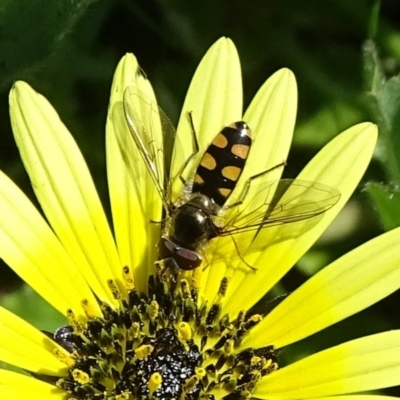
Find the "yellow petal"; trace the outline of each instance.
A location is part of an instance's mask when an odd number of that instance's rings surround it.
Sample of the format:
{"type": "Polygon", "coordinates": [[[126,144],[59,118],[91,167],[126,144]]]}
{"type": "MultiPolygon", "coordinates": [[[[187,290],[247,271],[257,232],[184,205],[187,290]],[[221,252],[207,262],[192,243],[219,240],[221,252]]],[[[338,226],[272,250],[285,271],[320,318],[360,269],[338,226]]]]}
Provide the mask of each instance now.
{"type": "MultiPolygon", "coordinates": [[[[253,143],[242,175],[233,194],[228,200],[227,205],[240,202],[240,206],[233,207],[223,213],[224,218],[228,221],[232,218],[241,210],[253,210],[260,206],[260,202],[265,203],[265,197],[257,196],[258,202],[254,200],[260,188],[259,182],[275,180],[280,178],[283,168],[276,168],[261,177],[254,180],[243,199],[244,188],[250,178],[266,171],[285,161],[290,147],[296,115],[297,105],[297,87],[293,73],[286,69],[282,69],[269,78],[259,90],[245,115],[245,119],[253,130],[253,143]]],[[[209,265],[204,274],[203,281],[204,297],[211,298],[215,294],[223,276],[227,274],[227,265],[234,268],[239,260],[235,242],[241,248],[244,243],[255,235],[256,230],[236,235],[233,242],[232,237],[222,237],[212,241],[207,247],[206,258],[209,265]]]]}
{"type": "Polygon", "coordinates": [[[243,342],[244,347],[248,346],[257,347],[273,344],[278,348],[282,347],[306,337],[366,308],[399,289],[400,275],[400,254],[398,249],[400,241],[400,227],[374,239],[345,255],[325,268],[292,293],[269,314],[251,333],[243,342]]]}
{"type": "Polygon", "coordinates": [[[345,395],[343,396],[338,396],[318,397],[312,399],[314,400],[396,400],[400,399],[397,397],[378,395],[345,395]]]}
{"type": "Polygon", "coordinates": [[[73,310],[82,323],[86,317],[81,305],[82,300],[86,299],[93,310],[92,315],[101,315],[97,301],[84,279],[80,270],[65,250],[53,232],[32,204],[22,192],[7,176],[0,172],[0,207],[2,215],[0,219],[0,257],[23,279],[49,303],[63,314],[69,309],[73,310]]]}
{"type": "Polygon", "coordinates": [[[0,346],[0,360],[15,366],[34,372],[54,376],[67,376],[67,369],[66,365],[56,358],[53,351],[57,349],[64,352],[63,349],[45,335],[29,324],[3,308],[0,307],[0,335],[1,339],[0,346]]]}
{"type": "Polygon", "coordinates": [[[242,85],[240,64],[236,48],[231,40],[223,37],[216,42],[207,52],[201,61],[192,79],[182,110],[176,134],[176,142],[170,175],[173,180],[172,193],[173,202],[181,195],[184,188],[180,176],[181,174],[186,181],[192,177],[194,171],[206,149],[221,130],[225,126],[242,119],[242,85]],[[196,135],[199,147],[199,151],[191,158],[194,153],[193,133],[188,116],[188,112],[192,115],[196,135]],[[186,168],[182,172],[182,167],[187,163],[186,168]]]}
{"type": "Polygon", "coordinates": [[[310,356],[270,374],[260,381],[253,393],[254,397],[262,399],[277,400],[302,399],[372,390],[400,385],[400,330],[377,334],[351,341],[310,356]]]}
{"type": "Polygon", "coordinates": [[[370,123],[363,123],[349,129],[339,135],[322,149],[305,168],[297,179],[307,181],[317,182],[331,186],[339,190],[341,194],[340,201],[328,211],[318,217],[300,222],[265,228],[256,240],[265,242],[265,249],[261,253],[255,253],[246,258],[250,265],[256,267],[258,271],[252,272],[248,267],[236,270],[230,281],[224,311],[234,314],[241,309],[248,309],[260,299],[270,288],[274,286],[312,245],[336,216],[342,208],[355,189],[365,171],[372,156],[377,138],[377,127],[370,123]],[[237,296],[238,291],[241,295],[237,296]]]}
{"type": "Polygon", "coordinates": [[[55,386],[39,380],[32,377],[9,371],[0,369],[0,398],[6,400],[12,399],[47,400],[61,400],[65,399],[65,391],[56,388],[55,386]]]}
{"type": "Polygon", "coordinates": [[[111,233],[103,209],[87,167],[75,142],[55,111],[45,98],[32,90],[26,83],[16,82],[10,94],[10,111],[13,130],[25,167],[29,175],[37,197],[52,227],[68,252],[82,270],[89,284],[100,299],[116,304],[107,285],[107,279],[121,280],[121,267],[111,233]]]}
{"type": "MultiPolygon", "coordinates": [[[[140,121],[135,121],[149,136],[149,141],[154,134],[159,147],[162,150],[162,133],[160,123],[155,120],[159,117],[156,99],[150,83],[142,74],[136,59],[132,54],[127,54],[121,61],[116,70],[111,91],[109,111],[106,130],[107,170],[113,219],[118,249],[122,265],[128,266],[135,271],[135,284],[140,291],[146,291],[148,274],[154,271],[154,262],[157,256],[156,247],[160,233],[160,225],[150,221],[161,221],[162,206],[161,199],[151,178],[138,148],[132,139],[125,116],[124,97],[129,97],[131,106],[135,109],[140,117],[140,121]]],[[[164,175],[162,164],[159,172],[164,175]]]]}
{"type": "MultiPolygon", "coordinates": [[[[294,74],[289,69],[281,69],[271,76],[259,90],[250,105],[244,116],[244,120],[248,122],[253,131],[253,141],[248,161],[238,184],[242,186],[248,179],[269,170],[261,179],[271,181],[281,178],[283,167],[279,168],[273,168],[282,163],[286,162],[288,153],[291,145],[295,123],[297,110],[297,86],[294,74]]],[[[249,190],[243,203],[243,208],[245,209],[253,193],[249,190]]],[[[258,187],[255,181],[253,186],[258,187]]]]}

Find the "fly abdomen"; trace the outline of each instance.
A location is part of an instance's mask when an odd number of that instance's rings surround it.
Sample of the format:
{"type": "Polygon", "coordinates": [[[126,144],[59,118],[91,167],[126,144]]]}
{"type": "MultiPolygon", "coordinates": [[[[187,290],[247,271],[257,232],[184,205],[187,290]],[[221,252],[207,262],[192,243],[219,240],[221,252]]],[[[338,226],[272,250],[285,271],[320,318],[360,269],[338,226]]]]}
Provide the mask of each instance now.
{"type": "Polygon", "coordinates": [[[193,184],[192,193],[200,193],[205,195],[214,201],[218,206],[222,207],[234,189],[245,165],[252,141],[250,127],[243,121],[238,121],[226,127],[217,135],[204,154],[196,171],[193,184]]]}

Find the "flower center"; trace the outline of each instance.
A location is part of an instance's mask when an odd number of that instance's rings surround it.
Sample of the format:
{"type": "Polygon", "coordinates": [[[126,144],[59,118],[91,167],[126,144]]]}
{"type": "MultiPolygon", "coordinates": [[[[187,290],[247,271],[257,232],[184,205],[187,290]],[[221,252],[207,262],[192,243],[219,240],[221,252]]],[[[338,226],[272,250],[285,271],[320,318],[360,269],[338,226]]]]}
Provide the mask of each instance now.
{"type": "MultiPolygon", "coordinates": [[[[147,337],[143,340],[144,346],[150,346],[150,353],[146,358],[137,359],[126,374],[131,377],[136,377],[139,397],[149,393],[149,383],[154,378],[154,374],[160,374],[162,381],[159,386],[158,391],[163,394],[163,397],[175,398],[179,398],[182,392],[182,388],[190,377],[195,376],[195,371],[201,360],[201,355],[197,346],[192,343],[185,346],[179,339],[176,329],[171,328],[164,328],[157,331],[154,338],[147,337]]],[[[198,389],[192,391],[190,398],[197,398],[193,397],[198,393],[198,389]]]]}
{"type": "Polygon", "coordinates": [[[69,367],[68,376],[57,381],[57,386],[69,393],[68,400],[96,400],[173,399],[177,400],[218,399],[240,400],[248,398],[261,377],[279,368],[273,346],[254,349],[243,349],[239,346],[247,332],[263,318],[260,314],[247,315],[243,310],[232,321],[228,315],[221,316],[220,302],[226,291],[227,279],[223,279],[217,301],[213,304],[198,304],[196,285],[181,276],[166,279],[151,275],[148,296],[130,289],[128,299],[120,301],[121,306],[117,311],[106,304],[102,303],[103,318],[89,319],[86,326],[79,325],[71,312],[69,316],[70,326],[61,327],[54,333],[54,339],[69,352],[73,361],[69,367]]]}

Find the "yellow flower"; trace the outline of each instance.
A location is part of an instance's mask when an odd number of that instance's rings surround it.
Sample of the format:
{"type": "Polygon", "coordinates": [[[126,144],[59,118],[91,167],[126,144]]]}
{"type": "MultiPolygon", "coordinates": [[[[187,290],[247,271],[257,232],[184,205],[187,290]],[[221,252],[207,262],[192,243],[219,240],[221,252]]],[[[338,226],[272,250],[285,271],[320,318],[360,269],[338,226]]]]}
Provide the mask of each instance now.
{"type": "MultiPolygon", "coordinates": [[[[339,202],[308,225],[290,224],[261,230],[262,243],[249,250],[247,260],[255,269],[246,266],[229,237],[215,239],[204,249],[208,267],[186,272],[157,274],[155,265],[162,213],[162,202],[129,132],[125,117],[123,97],[128,96],[147,130],[153,132],[156,143],[163,139],[154,93],[132,55],[126,55],[118,67],[113,81],[107,125],[107,166],[115,241],[88,170],[76,144],[50,104],[23,82],[16,83],[10,94],[11,120],[16,140],[47,222],[23,194],[4,174],[0,173],[0,256],[46,300],[67,317],[69,325],[61,328],[51,338],[6,310],[0,307],[0,360],[28,371],[30,376],[0,369],[0,398],[5,399],[159,399],[238,399],[251,397],[270,400],[295,399],[381,399],[386,397],[351,394],[400,384],[400,332],[392,331],[358,339],[321,352],[279,369],[278,350],[327,327],[369,306],[399,288],[399,229],[380,236],[332,263],[291,294],[266,316],[248,311],[294,264],[310,247],[339,212],[357,185],[371,158],[377,135],[376,127],[369,123],[356,125],[336,137],[303,170],[298,179],[332,186],[342,193],[339,202]]],[[[195,74],[186,98],[177,130],[177,142],[183,147],[176,149],[172,169],[173,177],[193,151],[187,113],[191,112],[200,148],[188,169],[197,163],[206,148],[223,126],[243,118],[251,127],[255,136],[249,159],[238,186],[238,194],[249,178],[286,160],[294,125],[297,98],[295,79],[289,70],[278,71],[262,87],[243,116],[241,79],[238,56],[232,41],[222,38],[208,51],[195,74]]],[[[176,200],[184,188],[177,178],[172,188],[172,201],[176,200]]],[[[281,169],[275,168],[267,174],[270,180],[280,179],[281,169]]],[[[250,194],[244,199],[243,208],[253,206],[250,194]]],[[[229,200],[232,204],[239,198],[234,193],[229,200]]],[[[238,247],[247,240],[245,232],[238,247]]]]}

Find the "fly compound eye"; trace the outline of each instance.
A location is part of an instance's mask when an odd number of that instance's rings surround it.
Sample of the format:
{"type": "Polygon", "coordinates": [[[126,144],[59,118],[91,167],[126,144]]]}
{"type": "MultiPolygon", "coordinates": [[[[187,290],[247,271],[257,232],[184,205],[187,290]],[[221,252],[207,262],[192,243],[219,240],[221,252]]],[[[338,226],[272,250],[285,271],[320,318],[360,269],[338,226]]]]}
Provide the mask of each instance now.
{"type": "Polygon", "coordinates": [[[169,239],[162,237],[159,243],[159,252],[160,258],[166,260],[170,259],[182,270],[192,270],[200,266],[202,260],[200,256],[195,252],[177,245],[169,239]]]}

